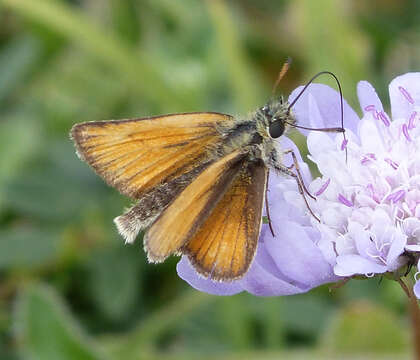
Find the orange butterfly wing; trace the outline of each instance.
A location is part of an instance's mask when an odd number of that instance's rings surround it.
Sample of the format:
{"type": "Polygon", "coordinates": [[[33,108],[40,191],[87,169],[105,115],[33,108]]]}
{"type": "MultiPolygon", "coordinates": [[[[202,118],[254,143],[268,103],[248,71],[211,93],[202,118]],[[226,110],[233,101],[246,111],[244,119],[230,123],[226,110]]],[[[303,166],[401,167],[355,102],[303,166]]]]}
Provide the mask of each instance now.
{"type": "Polygon", "coordinates": [[[259,235],[262,218],[262,210],[267,172],[266,168],[262,161],[254,162],[247,161],[246,155],[236,151],[213,163],[205,170],[175,199],[150,228],[145,237],[145,248],[151,261],[162,261],[171,254],[180,252],[188,255],[196,270],[203,275],[218,280],[231,280],[241,277],[248,269],[254,256],[259,235]]]}
{"type": "Polygon", "coordinates": [[[237,172],[240,158],[244,156],[238,151],[228,155],[213,163],[206,169],[190,184],[180,193],[153,224],[146,234],[144,240],[144,244],[150,261],[156,262],[160,262],[170,255],[177,252],[194,233],[209,215],[213,208],[221,197],[237,172]]]}
{"type": "Polygon", "coordinates": [[[246,273],[254,257],[260,232],[262,220],[262,209],[264,201],[264,195],[267,178],[267,169],[262,162],[245,162],[240,172],[229,189],[222,198],[196,234],[186,243],[181,252],[187,255],[195,269],[202,275],[217,280],[228,281],[240,278],[246,273]]]}
{"type": "Polygon", "coordinates": [[[71,131],[71,135],[76,145],[78,155],[85,161],[110,185],[115,187],[123,194],[137,199],[158,185],[168,182],[193,169],[210,158],[209,149],[221,141],[217,126],[225,122],[234,121],[231,116],[218,113],[186,113],[139,119],[119,120],[88,122],[75,125],[71,131]]]}

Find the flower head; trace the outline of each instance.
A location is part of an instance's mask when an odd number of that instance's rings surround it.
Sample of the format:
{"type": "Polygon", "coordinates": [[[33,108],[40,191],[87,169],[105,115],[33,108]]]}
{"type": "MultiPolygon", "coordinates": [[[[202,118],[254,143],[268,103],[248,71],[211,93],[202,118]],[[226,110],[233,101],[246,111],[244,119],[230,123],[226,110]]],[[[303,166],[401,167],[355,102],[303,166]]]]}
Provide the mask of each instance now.
{"type": "MultiPolygon", "coordinates": [[[[389,85],[392,116],[386,113],[373,87],[363,80],[358,86],[358,95],[363,114],[362,119],[344,102],[344,110],[347,141],[343,141],[342,135],[319,132],[306,132],[310,160],[317,165],[320,176],[312,180],[305,163],[300,160],[300,166],[304,171],[305,182],[318,200],[310,202],[310,207],[321,221],[311,217],[293,179],[270,175],[269,201],[275,236],[264,225],[261,233],[256,259],[243,279],[230,283],[218,283],[198,277],[185,258],[178,265],[178,274],[193,286],[203,291],[218,294],[230,294],[245,290],[257,295],[285,295],[307,291],[315,286],[355,275],[368,277],[389,272],[397,271],[408,263],[409,259],[417,258],[420,246],[420,73],[409,73],[396,78],[389,85]]],[[[312,84],[295,105],[294,112],[299,123],[309,127],[336,127],[340,120],[340,104],[337,92],[325,85],[312,84]]],[[[281,145],[283,150],[295,146],[285,137],[281,145]]],[[[289,101],[293,100],[302,89],[298,88],[291,94],[289,101]]]]}
{"type": "MultiPolygon", "coordinates": [[[[363,116],[353,131],[348,130],[347,163],[342,150],[342,140],[337,135],[334,139],[323,133],[310,133],[307,140],[310,153],[310,159],[316,163],[322,176],[310,183],[310,189],[315,192],[327,182],[328,186],[311,206],[321,219],[321,224],[312,223],[321,233],[323,239],[333,247],[335,256],[334,273],[339,276],[363,275],[367,277],[386,272],[394,272],[406,264],[410,258],[406,253],[420,250],[420,156],[418,149],[420,142],[420,120],[419,116],[420,96],[420,74],[406,74],[393,80],[390,85],[390,93],[393,121],[385,111],[376,93],[368,82],[360,82],[358,86],[358,94],[363,116]]],[[[321,122],[321,117],[315,120],[321,122]]]]}

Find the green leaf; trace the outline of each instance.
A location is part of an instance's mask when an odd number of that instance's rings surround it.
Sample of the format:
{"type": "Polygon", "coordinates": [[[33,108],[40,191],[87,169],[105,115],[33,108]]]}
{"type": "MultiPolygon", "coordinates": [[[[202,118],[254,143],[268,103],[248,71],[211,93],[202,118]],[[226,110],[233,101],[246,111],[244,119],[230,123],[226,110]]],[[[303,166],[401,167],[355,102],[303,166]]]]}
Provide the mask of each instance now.
{"type": "Polygon", "coordinates": [[[0,123],[0,152],[1,156],[0,167],[0,210],[3,205],[5,193],[5,183],[10,181],[18,174],[20,169],[24,167],[26,161],[33,153],[40,139],[40,133],[33,121],[26,121],[18,114],[0,123]]]}
{"type": "Polygon", "coordinates": [[[32,285],[23,290],[19,295],[14,316],[15,328],[20,350],[25,359],[38,360],[103,360],[107,358],[99,352],[84,334],[57,294],[50,288],[43,285],[32,285]]]}
{"type": "Polygon", "coordinates": [[[116,0],[110,0],[111,13],[114,26],[116,31],[121,37],[126,39],[135,44],[139,39],[139,28],[138,9],[140,6],[138,2],[134,0],[128,0],[124,1],[116,0]]]}
{"type": "Polygon", "coordinates": [[[4,200],[8,207],[21,214],[31,218],[52,221],[64,220],[68,222],[78,216],[82,208],[87,202],[107,198],[104,194],[105,187],[101,183],[100,179],[95,176],[76,156],[70,141],[66,139],[66,142],[55,143],[50,140],[45,149],[46,154],[38,153],[38,157],[43,160],[35,166],[22,169],[19,174],[13,182],[8,182],[4,190],[5,194],[4,200]]]}
{"type": "Polygon", "coordinates": [[[181,108],[184,101],[173,88],[168,85],[153,61],[146,53],[141,53],[110,32],[95,26],[92,21],[76,8],[57,1],[43,0],[2,0],[1,4],[19,14],[41,23],[55,31],[63,35],[112,68],[118,73],[122,75],[123,79],[133,90],[154,103],[162,102],[162,94],[166,94],[165,101],[174,111],[181,108]]]}
{"type": "Polygon", "coordinates": [[[40,56],[41,48],[40,44],[35,37],[29,36],[22,36],[11,41],[9,45],[2,49],[0,56],[0,101],[2,101],[14,91],[17,86],[24,85],[25,77],[38,60],[40,56]]]}
{"type": "Polygon", "coordinates": [[[92,297],[102,312],[109,318],[115,321],[121,321],[126,320],[132,309],[138,296],[141,278],[140,267],[144,262],[144,258],[139,255],[139,250],[129,246],[121,245],[119,248],[113,247],[106,250],[95,253],[92,257],[88,266],[90,270],[89,276],[88,287],[92,297]]]}
{"type": "Polygon", "coordinates": [[[366,301],[359,301],[353,303],[346,307],[341,309],[336,313],[324,335],[322,343],[327,350],[341,354],[346,353],[350,354],[371,352],[387,354],[391,353],[406,352],[409,344],[409,339],[408,332],[402,325],[397,317],[387,309],[366,301]]]}
{"type": "Polygon", "coordinates": [[[227,68],[227,73],[235,96],[236,106],[241,112],[252,110],[257,106],[261,104],[261,100],[259,97],[261,93],[261,86],[256,74],[256,70],[251,67],[245,54],[241,46],[238,29],[235,26],[235,22],[229,11],[226,2],[218,0],[206,1],[216,34],[217,44],[217,48],[215,52],[220,55],[222,60],[227,68]]]}
{"type": "Polygon", "coordinates": [[[311,336],[316,336],[324,327],[331,313],[331,306],[324,300],[310,294],[303,294],[290,297],[284,297],[282,300],[281,317],[285,327],[293,332],[311,336]]]}
{"type": "Polygon", "coordinates": [[[57,257],[58,249],[57,243],[59,238],[56,233],[35,228],[26,227],[24,228],[11,228],[4,230],[0,230],[0,269],[15,268],[29,268],[44,265],[53,260],[57,257]]]}
{"type": "Polygon", "coordinates": [[[130,359],[134,354],[138,354],[146,349],[152,348],[157,345],[162,335],[177,327],[179,322],[207,304],[218,299],[218,297],[202,293],[195,290],[189,290],[161,309],[151,314],[145,319],[140,321],[138,325],[131,331],[121,336],[115,336],[107,339],[108,348],[116,359],[130,359]]]}

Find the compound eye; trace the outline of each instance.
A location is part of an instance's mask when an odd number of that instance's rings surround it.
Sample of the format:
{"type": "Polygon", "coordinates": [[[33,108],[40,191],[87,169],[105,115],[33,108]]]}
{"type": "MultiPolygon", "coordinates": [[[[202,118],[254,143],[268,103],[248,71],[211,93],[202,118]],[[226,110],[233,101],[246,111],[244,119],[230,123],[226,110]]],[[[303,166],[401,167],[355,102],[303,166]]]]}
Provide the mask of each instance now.
{"type": "Polygon", "coordinates": [[[276,118],[272,120],[275,120],[270,124],[269,129],[269,134],[271,137],[272,138],[277,138],[284,134],[284,130],[285,130],[283,121],[280,120],[276,118]]]}
{"type": "Polygon", "coordinates": [[[267,105],[266,105],[264,106],[260,109],[263,113],[268,113],[269,109],[267,105]]]}

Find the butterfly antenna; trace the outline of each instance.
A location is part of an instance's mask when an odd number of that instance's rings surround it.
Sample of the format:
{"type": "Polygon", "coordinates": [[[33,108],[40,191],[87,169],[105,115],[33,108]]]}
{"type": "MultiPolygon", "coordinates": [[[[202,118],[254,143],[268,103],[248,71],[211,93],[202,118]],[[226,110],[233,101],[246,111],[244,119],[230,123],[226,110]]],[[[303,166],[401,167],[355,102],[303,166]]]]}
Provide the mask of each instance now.
{"type": "Polygon", "coordinates": [[[345,151],[346,163],[347,163],[348,154],[347,153],[347,139],[345,134],[344,123],[344,115],[343,98],[343,94],[341,85],[336,75],[329,71],[321,71],[312,77],[307,83],[294,100],[290,103],[288,108],[287,113],[290,113],[291,108],[293,107],[298,100],[303,94],[312,82],[320,76],[325,74],[332,76],[335,80],[337,84],[339,90],[340,96],[341,118],[341,128],[309,128],[292,124],[291,125],[296,128],[301,128],[301,129],[317,131],[332,132],[343,132],[343,140],[342,147],[345,151]]]}
{"type": "Polygon", "coordinates": [[[278,86],[280,82],[286,74],[291,65],[292,61],[292,57],[288,57],[286,61],[283,65],[279,73],[276,81],[273,87],[272,91],[272,95],[274,95],[278,86]]]}

